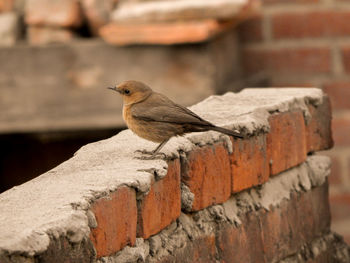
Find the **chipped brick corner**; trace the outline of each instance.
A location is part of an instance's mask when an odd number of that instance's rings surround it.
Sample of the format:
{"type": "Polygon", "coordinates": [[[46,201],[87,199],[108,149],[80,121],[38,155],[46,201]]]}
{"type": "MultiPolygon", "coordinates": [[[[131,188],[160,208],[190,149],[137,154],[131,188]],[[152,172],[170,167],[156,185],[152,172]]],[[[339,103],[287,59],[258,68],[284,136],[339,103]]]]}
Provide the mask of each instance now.
{"type": "Polygon", "coordinates": [[[247,136],[243,139],[235,139],[213,132],[194,134],[172,139],[163,150],[166,158],[154,160],[139,160],[135,154],[135,150],[155,146],[136,137],[129,131],[125,131],[107,140],[85,146],[71,159],[36,179],[9,190],[0,195],[0,218],[8,227],[1,227],[0,248],[0,262],[23,262],[38,259],[42,262],[67,262],[71,261],[88,262],[170,262],[273,262],[281,261],[288,262],[349,262],[350,250],[341,237],[330,230],[330,220],[327,177],[330,171],[330,159],[312,153],[332,148],[331,125],[331,111],[328,98],[320,89],[247,89],[238,94],[228,93],[222,96],[214,96],[191,108],[199,114],[220,125],[240,130],[247,136]],[[18,223],[10,219],[15,215],[18,223]]]}

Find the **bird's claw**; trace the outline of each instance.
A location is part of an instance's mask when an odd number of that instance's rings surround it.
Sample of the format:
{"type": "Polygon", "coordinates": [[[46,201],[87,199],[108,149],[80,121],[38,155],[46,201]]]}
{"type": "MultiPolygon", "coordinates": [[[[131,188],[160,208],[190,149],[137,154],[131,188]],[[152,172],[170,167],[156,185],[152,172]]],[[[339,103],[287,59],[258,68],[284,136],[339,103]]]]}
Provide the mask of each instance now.
{"type": "Polygon", "coordinates": [[[137,159],[144,160],[151,160],[159,158],[160,159],[164,158],[167,156],[163,153],[159,153],[161,152],[155,153],[151,151],[143,150],[136,150],[135,153],[139,153],[142,155],[134,157],[137,159]]]}
{"type": "Polygon", "coordinates": [[[152,156],[142,156],[136,157],[136,159],[145,160],[151,160],[155,159],[156,156],[150,155],[152,156]]]}
{"type": "Polygon", "coordinates": [[[153,155],[153,152],[152,151],[148,151],[144,149],[142,150],[136,150],[135,153],[138,153],[148,155],[153,155]]]}

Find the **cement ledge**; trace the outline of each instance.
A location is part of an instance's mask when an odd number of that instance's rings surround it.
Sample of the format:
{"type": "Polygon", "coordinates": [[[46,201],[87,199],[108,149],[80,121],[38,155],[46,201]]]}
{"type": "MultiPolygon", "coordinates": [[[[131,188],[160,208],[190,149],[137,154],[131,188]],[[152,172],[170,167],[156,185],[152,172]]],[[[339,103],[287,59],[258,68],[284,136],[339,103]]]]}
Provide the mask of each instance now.
{"type": "MultiPolygon", "coordinates": [[[[41,253],[47,249],[52,238],[66,237],[72,244],[89,241],[90,226],[95,222],[88,211],[92,202],[103,196],[107,195],[122,186],[128,186],[136,189],[141,195],[148,192],[153,181],[164,177],[167,172],[167,160],[159,160],[145,161],[139,160],[134,152],[139,149],[153,149],[156,144],[140,139],[127,130],[109,139],[84,146],[70,159],[57,167],[33,180],[9,190],[0,195],[0,234],[0,255],[17,254],[32,257],[41,253]]],[[[228,93],[223,96],[214,96],[192,107],[194,111],[215,124],[233,129],[241,130],[249,134],[256,134],[269,131],[268,118],[271,112],[279,112],[301,110],[308,116],[307,104],[317,105],[321,103],[323,94],[320,89],[294,89],[260,89],[247,89],[238,94],[228,93]]],[[[224,140],[231,153],[233,145],[227,136],[214,132],[188,134],[184,137],[174,138],[165,146],[163,151],[169,159],[179,158],[181,152],[189,152],[197,145],[205,145],[224,140]]]]}
{"type": "Polygon", "coordinates": [[[269,129],[268,118],[271,113],[279,112],[298,111],[302,111],[307,122],[310,120],[311,116],[309,111],[307,105],[317,106],[322,104],[324,94],[321,89],[313,88],[266,88],[262,89],[256,88],[248,88],[236,94],[229,92],[221,96],[211,96],[203,101],[189,108],[202,116],[218,125],[245,131],[249,134],[255,134],[262,131],[267,132],[269,129]],[[226,111],[228,107],[230,110],[226,111]]]}

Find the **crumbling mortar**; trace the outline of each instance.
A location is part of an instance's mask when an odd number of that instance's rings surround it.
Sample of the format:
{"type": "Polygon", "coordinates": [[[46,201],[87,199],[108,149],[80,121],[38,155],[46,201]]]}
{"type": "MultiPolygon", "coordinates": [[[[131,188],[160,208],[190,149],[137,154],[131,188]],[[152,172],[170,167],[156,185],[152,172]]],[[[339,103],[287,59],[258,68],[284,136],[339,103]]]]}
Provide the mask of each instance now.
{"type": "Polygon", "coordinates": [[[295,98],[291,101],[288,101],[286,107],[282,108],[281,107],[277,108],[268,109],[268,114],[272,115],[285,112],[300,112],[300,110],[303,114],[305,124],[308,125],[311,120],[312,117],[310,112],[308,108],[308,104],[316,108],[323,103],[324,99],[326,96],[324,95],[320,98],[306,97],[303,99],[299,98],[295,98]]]}
{"type": "Polygon", "coordinates": [[[311,241],[312,242],[305,243],[298,249],[296,253],[290,254],[286,256],[286,257],[276,262],[281,263],[291,263],[298,262],[302,263],[317,259],[317,257],[331,248],[335,249],[334,253],[332,254],[334,262],[345,263],[350,262],[350,249],[344,242],[342,238],[339,239],[337,233],[330,232],[320,237],[318,237],[311,241]]]}
{"type": "MultiPolygon", "coordinates": [[[[192,207],[194,199],[194,194],[191,192],[189,187],[181,180],[181,185],[180,183],[181,191],[181,209],[188,212],[192,210],[192,207]]],[[[187,154],[184,152],[179,152],[180,162],[180,173],[181,179],[186,173],[186,168],[188,164],[187,154]]]]}
{"type": "Polygon", "coordinates": [[[9,261],[4,261],[7,262],[16,263],[20,261],[18,260],[22,260],[19,262],[23,262],[27,263],[32,262],[36,262],[35,260],[36,256],[30,255],[27,253],[25,253],[17,251],[13,251],[9,252],[10,251],[4,251],[0,256],[0,261],[3,257],[4,258],[9,261]]]}
{"type": "MultiPolygon", "coordinates": [[[[275,189],[278,185],[286,179],[289,184],[288,193],[287,197],[281,197],[278,202],[274,201],[267,207],[263,203],[264,194],[270,189],[266,186],[268,182],[263,185],[248,189],[233,195],[225,203],[211,206],[199,211],[187,213],[182,212],[179,218],[172,224],[149,239],[160,239],[162,245],[156,249],[150,245],[149,255],[146,261],[153,262],[165,255],[173,255],[175,247],[169,248],[169,244],[176,244],[176,240],[183,240],[183,238],[194,243],[196,239],[210,234],[215,233],[216,258],[220,261],[220,249],[217,238],[217,234],[223,223],[236,227],[240,226],[244,215],[251,212],[257,212],[263,209],[267,211],[271,209],[278,208],[281,202],[289,199],[292,193],[297,193],[304,192],[308,190],[302,182],[303,178],[299,173],[308,173],[304,176],[311,177],[310,170],[315,169],[317,162],[324,162],[330,159],[321,156],[317,156],[310,159],[303,164],[308,169],[301,168],[301,165],[294,168],[287,172],[277,175],[270,179],[273,185],[271,189],[275,189]],[[229,214],[228,208],[232,209],[233,213],[229,214]],[[295,180],[298,180],[294,186],[295,180]],[[313,161],[314,165],[310,165],[313,161]]],[[[329,172],[326,164],[318,168],[324,171],[323,174],[319,174],[320,177],[327,176],[329,172]]],[[[316,180],[309,186],[316,187],[325,182],[321,180],[316,180]]],[[[262,230],[262,222],[258,217],[259,226],[262,230]]]]}
{"type": "MultiPolygon", "coordinates": [[[[265,236],[264,234],[262,222],[260,217],[258,216],[257,215],[257,219],[259,227],[260,237],[262,241],[262,244],[265,244],[265,236]]],[[[263,262],[268,262],[266,253],[263,254],[264,258],[263,262]]]]}

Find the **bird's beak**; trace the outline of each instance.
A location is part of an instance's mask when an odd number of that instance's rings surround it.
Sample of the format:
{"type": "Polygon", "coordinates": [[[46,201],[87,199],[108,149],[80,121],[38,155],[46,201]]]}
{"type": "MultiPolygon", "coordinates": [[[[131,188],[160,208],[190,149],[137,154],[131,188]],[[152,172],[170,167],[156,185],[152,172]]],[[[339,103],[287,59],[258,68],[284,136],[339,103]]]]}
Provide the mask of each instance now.
{"type": "Polygon", "coordinates": [[[107,89],[110,89],[119,93],[120,93],[120,89],[119,91],[116,87],[107,87],[107,89]]]}

